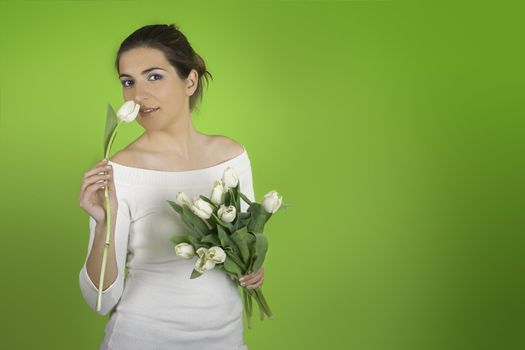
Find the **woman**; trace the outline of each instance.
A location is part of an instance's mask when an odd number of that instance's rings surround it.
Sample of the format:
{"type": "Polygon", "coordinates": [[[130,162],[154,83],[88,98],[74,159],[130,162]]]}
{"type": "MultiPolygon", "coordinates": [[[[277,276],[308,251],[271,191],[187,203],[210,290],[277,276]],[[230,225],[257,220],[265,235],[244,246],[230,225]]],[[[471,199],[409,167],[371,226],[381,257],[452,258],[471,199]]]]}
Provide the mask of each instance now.
{"type": "MultiPolygon", "coordinates": [[[[137,30],[124,40],[118,51],[115,64],[123,89],[124,100],[133,100],[142,107],[136,121],[145,129],[143,134],[107,161],[102,160],[85,173],[79,195],[80,207],[89,214],[90,232],[87,257],[79,275],[80,287],[85,300],[95,311],[105,237],[106,213],[104,206],[104,185],[108,185],[111,213],[111,237],[103,286],[101,315],[110,314],[100,350],[197,349],[224,350],[247,349],[243,339],[242,302],[237,285],[222,271],[213,269],[194,279],[189,279],[196,260],[177,257],[170,239],[174,234],[187,234],[187,228],[165,200],[175,200],[177,192],[184,192],[192,198],[201,194],[209,197],[213,181],[221,178],[223,171],[228,167],[234,168],[239,177],[241,191],[254,201],[254,195],[250,160],[244,147],[228,137],[200,133],[193,127],[191,113],[202,96],[202,78],[209,74],[201,57],[195,53],[185,37],[174,24],[168,25],[148,25],[137,30]]],[[[261,287],[264,277],[264,268],[243,277],[246,288],[261,287]]],[[[247,204],[242,202],[241,211],[247,211],[247,204]]]]}

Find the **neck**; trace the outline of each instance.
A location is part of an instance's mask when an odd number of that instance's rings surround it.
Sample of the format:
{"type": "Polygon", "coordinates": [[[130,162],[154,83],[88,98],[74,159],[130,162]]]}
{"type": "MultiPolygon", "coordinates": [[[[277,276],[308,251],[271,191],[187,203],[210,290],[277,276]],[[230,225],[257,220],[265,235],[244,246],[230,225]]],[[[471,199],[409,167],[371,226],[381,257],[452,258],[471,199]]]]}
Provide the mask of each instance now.
{"type": "Polygon", "coordinates": [[[154,152],[175,154],[178,157],[184,159],[190,159],[199,140],[200,133],[194,128],[191,117],[181,118],[164,129],[158,130],[146,130],[143,134],[144,141],[150,150],[154,152]]]}

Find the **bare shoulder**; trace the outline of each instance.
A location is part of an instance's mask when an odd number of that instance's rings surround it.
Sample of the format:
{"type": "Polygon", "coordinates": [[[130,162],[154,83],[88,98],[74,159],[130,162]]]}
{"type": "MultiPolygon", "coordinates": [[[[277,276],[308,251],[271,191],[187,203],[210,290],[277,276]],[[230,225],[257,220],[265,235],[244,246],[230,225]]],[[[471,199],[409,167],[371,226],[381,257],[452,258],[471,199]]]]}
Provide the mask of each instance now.
{"type": "Polygon", "coordinates": [[[139,160],[141,152],[134,141],[124,148],[116,152],[110,159],[111,161],[122,165],[134,167],[132,166],[139,166],[140,163],[139,160]]]}
{"type": "Polygon", "coordinates": [[[240,155],[244,152],[244,146],[235,140],[227,136],[221,135],[214,135],[211,142],[212,143],[211,148],[215,151],[219,151],[223,160],[230,159],[240,155]]]}
{"type": "Polygon", "coordinates": [[[130,166],[133,165],[133,160],[134,158],[132,152],[129,150],[124,149],[120,150],[111,157],[110,158],[111,161],[117,163],[130,166]]]}

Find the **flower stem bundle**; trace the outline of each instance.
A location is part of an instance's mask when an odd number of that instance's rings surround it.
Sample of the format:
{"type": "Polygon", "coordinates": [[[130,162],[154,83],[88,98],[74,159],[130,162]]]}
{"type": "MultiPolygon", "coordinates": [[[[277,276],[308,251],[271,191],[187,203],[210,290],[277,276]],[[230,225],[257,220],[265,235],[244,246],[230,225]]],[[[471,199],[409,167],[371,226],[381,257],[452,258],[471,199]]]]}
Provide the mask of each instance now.
{"type": "MultiPolygon", "coordinates": [[[[199,195],[192,199],[183,192],[178,192],[174,201],[167,200],[169,204],[180,216],[182,220],[190,229],[190,233],[186,235],[175,235],[170,239],[175,245],[175,254],[186,259],[198,258],[191,274],[190,279],[196,278],[208,271],[216,268],[224,272],[239,285],[239,277],[256,272],[262,267],[268,248],[268,241],[263,232],[266,223],[274,213],[287,207],[282,202],[282,197],[275,191],[271,191],[265,195],[261,203],[253,202],[241,192],[239,179],[233,168],[227,167],[224,172],[221,179],[214,181],[210,197],[199,195]],[[241,199],[248,204],[247,212],[241,212],[241,199]]],[[[247,319],[248,328],[251,329],[251,318],[253,314],[252,298],[256,301],[260,314],[260,319],[263,320],[265,315],[272,319],[273,315],[260,287],[253,289],[242,287],[243,306],[247,319]]]]}

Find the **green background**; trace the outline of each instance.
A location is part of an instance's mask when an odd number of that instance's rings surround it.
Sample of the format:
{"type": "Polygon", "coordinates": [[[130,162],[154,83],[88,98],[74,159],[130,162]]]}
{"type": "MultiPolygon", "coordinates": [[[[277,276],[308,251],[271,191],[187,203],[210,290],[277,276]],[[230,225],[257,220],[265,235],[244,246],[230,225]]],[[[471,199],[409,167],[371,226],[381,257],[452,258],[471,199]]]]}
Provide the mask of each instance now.
{"type": "MultiPolygon", "coordinates": [[[[436,4],[399,1],[163,1],[1,1],[0,6],[0,57],[1,240],[0,244],[2,349],[97,349],[107,318],[96,315],[82,299],[77,278],[87,252],[89,216],[79,207],[78,196],[83,173],[102,157],[102,139],[107,103],[120,107],[123,92],[112,64],[120,41],[140,26],[155,23],[176,23],[201,55],[214,76],[198,113],[192,114],[198,131],[226,135],[245,145],[251,158],[256,199],[275,188],[290,208],[273,217],[266,230],[270,243],[263,289],[276,317],[259,321],[255,312],[254,329],[244,331],[249,349],[406,349],[525,349],[524,172],[524,88],[523,9],[504,1],[487,4],[451,2],[436,4]]],[[[120,128],[112,153],[134,140],[143,131],[137,122],[120,128]]]]}

